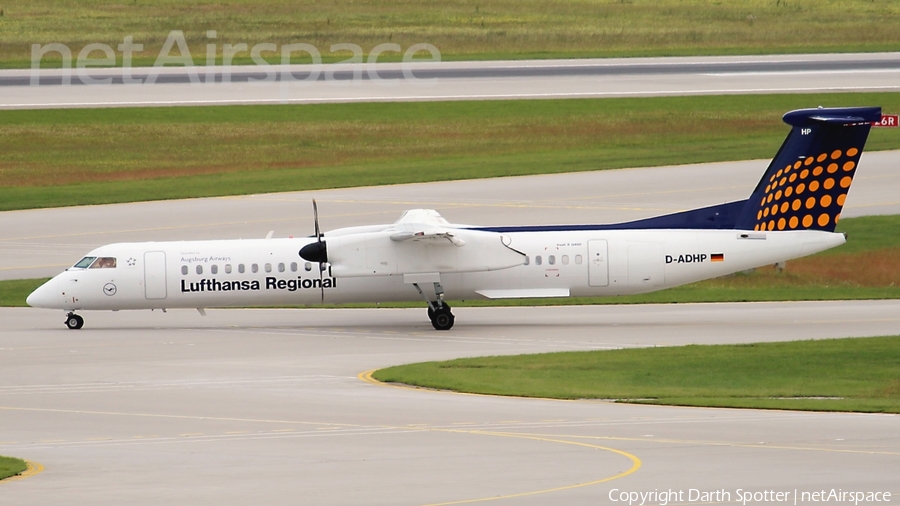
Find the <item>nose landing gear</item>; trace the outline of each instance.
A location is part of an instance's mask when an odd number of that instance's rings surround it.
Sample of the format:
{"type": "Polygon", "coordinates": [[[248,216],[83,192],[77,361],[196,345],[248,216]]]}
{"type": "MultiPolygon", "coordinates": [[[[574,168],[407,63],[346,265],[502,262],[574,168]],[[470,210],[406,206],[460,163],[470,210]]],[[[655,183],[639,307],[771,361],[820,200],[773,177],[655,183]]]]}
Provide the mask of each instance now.
{"type": "Polygon", "coordinates": [[[71,312],[67,314],[65,323],[67,327],[71,330],[77,330],[82,328],[84,324],[84,320],[81,316],[71,312]]]}

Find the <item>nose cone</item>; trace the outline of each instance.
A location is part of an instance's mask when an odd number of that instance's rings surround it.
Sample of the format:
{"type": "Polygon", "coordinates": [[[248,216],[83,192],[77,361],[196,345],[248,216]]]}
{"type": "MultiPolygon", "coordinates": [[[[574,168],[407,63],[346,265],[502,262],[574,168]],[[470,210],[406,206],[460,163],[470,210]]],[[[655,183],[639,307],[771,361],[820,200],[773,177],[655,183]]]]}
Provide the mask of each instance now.
{"type": "Polygon", "coordinates": [[[30,307],[47,308],[59,308],[62,303],[62,296],[58,289],[58,279],[53,278],[42,285],[35,290],[27,297],[26,302],[30,307]]]}
{"type": "Polygon", "coordinates": [[[327,262],[327,247],[325,241],[319,242],[318,241],[306,245],[299,251],[299,255],[304,259],[311,262],[318,262],[323,263],[327,262]]]}

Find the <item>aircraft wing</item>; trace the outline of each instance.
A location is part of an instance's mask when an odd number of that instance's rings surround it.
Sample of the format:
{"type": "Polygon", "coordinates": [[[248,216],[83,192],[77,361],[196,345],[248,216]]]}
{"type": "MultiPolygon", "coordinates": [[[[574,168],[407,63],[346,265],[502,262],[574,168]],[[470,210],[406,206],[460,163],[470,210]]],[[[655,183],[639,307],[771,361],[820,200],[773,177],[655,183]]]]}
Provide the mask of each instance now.
{"type": "Polygon", "coordinates": [[[420,230],[415,232],[407,231],[402,231],[394,233],[390,237],[391,240],[397,242],[411,241],[416,242],[424,242],[436,245],[453,245],[459,247],[466,245],[465,241],[456,236],[453,232],[445,230],[420,230]]]}
{"type": "Polygon", "coordinates": [[[327,260],[331,265],[331,271],[335,277],[347,277],[397,275],[428,273],[453,273],[478,272],[504,269],[524,264],[525,255],[511,247],[510,237],[502,233],[456,228],[432,210],[412,210],[404,213],[398,221],[384,230],[326,237],[327,249],[327,260]]]}
{"type": "Polygon", "coordinates": [[[453,245],[459,247],[464,246],[466,242],[458,237],[454,230],[450,229],[451,225],[435,210],[423,209],[413,209],[405,212],[390,228],[397,231],[389,237],[396,242],[412,241],[441,246],[453,245]]]}

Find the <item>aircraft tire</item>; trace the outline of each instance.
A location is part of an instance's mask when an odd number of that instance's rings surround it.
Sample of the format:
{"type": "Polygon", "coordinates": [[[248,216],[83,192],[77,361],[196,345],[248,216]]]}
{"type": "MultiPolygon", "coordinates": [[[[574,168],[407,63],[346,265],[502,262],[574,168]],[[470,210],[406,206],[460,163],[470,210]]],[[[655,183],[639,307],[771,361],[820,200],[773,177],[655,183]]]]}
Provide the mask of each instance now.
{"type": "MultiPolygon", "coordinates": [[[[429,320],[433,320],[434,318],[434,312],[430,306],[427,309],[428,316],[429,320]]],[[[451,309],[450,305],[445,302],[441,305],[448,313],[451,309]]]]}
{"type": "Polygon", "coordinates": [[[84,324],[84,319],[80,315],[74,314],[69,314],[65,322],[67,327],[71,330],[77,330],[82,328],[84,324]]]}
{"type": "Polygon", "coordinates": [[[455,320],[455,316],[450,312],[449,307],[446,306],[436,311],[431,319],[433,327],[437,330],[448,330],[453,327],[455,320]]]}

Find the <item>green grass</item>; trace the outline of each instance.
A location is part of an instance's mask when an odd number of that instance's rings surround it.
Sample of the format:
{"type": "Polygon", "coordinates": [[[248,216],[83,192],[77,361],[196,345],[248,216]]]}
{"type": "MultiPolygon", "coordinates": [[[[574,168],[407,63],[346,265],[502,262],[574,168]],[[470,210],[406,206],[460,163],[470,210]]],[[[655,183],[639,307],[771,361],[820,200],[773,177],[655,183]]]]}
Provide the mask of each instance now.
{"type": "Polygon", "coordinates": [[[0,307],[26,307],[25,300],[29,294],[50,278],[34,279],[6,280],[0,281],[0,307]]]}
{"type": "MultiPolygon", "coordinates": [[[[641,295],[600,298],[571,298],[451,301],[453,307],[559,305],[723,302],[812,300],[893,299],[900,298],[900,264],[896,260],[900,255],[900,216],[872,216],[841,220],[837,230],[848,234],[849,239],[845,245],[808,257],[788,262],[787,269],[779,272],[770,267],[641,295]]],[[[47,279],[0,281],[0,306],[24,307],[27,295],[47,279]]],[[[421,303],[408,303],[366,304],[349,304],[340,307],[422,307],[421,303]]]]}
{"type": "Polygon", "coordinates": [[[0,480],[20,474],[27,469],[27,465],[24,460],[12,457],[0,456],[0,480]]]}
{"type": "MultiPolygon", "coordinates": [[[[4,210],[313,189],[719,161],[773,157],[788,131],[780,116],[790,109],[822,105],[882,105],[887,112],[900,110],[900,93],[870,93],[860,94],[768,95],[610,99],[349,104],[65,110],[0,111],[0,211],[4,210]]],[[[900,149],[900,137],[890,130],[875,130],[866,149],[900,149]]]]}
{"type": "Polygon", "coordinates": [[[605,399],[652,404],[834,411],[900,412],[900,336],[842,339],[735,345],[705,345],[475,358],[397,366],[376,371],[373,376],[379,380],[462,392],[565,399],[605,399]]]}
{"type": "MultiPolygon", "coordinates": [[[[87,43],[105,43],[115,48],[127,34],[145,46],[134,63],[152,64],[170,30],[182,29],[197,63],[203,63],[206,44],[215,42],[219,58],[224,43],[311,43],[324,53],[326,62],[346,58],[329,51],[332,43],[358,43],[367,54],[377,43],[398,43],[404,50],[414,43],[428,42],[439,48],[445,60],[526,58],[871,51],[895,51],[900,49],[900,5],[890,0],[749,0],[738,2],[695,0],[565,0],[549,3],[540,0],[444,1],[438,4],[427,0],[306,1],[270,0],[200,0],[185,3],[177,0],[35,0],[0,3],[0,67],[30,67],[30,44],[66,43],[76,55],[87,43]],[[217,30],[214,41],[205,37],[206,30],[217,30]]],[[[238,61],[247,61],[247,53],[238,55],[238,61]]]]}
{"type": "Polygon", "coordinates": [[[836,231],[847,234],[847,242],[841,246],[821,253],[815,256],[825,256],[864,253],[880,250],[900,248],[900,215],[878,215],[843,219],[837,224],[836,231]]]}

